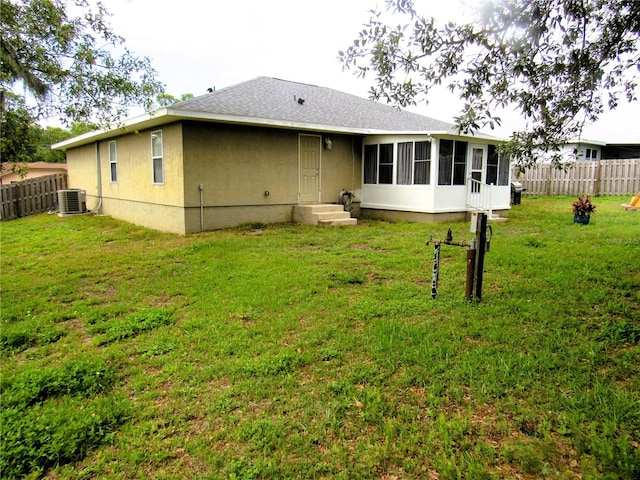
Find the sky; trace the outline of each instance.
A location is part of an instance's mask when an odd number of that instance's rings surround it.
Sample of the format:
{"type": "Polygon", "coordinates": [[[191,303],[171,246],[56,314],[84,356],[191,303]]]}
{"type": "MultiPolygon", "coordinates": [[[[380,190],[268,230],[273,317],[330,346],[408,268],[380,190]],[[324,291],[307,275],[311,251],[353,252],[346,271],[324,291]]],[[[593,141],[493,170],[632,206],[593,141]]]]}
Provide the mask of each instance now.
{"type": "MultiPolygon", "coordinates": [[[[110,22],[115,32],[124,37],[127,47],[137,55],[149,57],[168,93],[178,98],[185,93],[197,95],[205,94],[208,88],[220,89],[261,76],[265,76],[328,87],[368,99],[372,78],[357,78],[352,71],[344,71],[338,59],[338,52],[349,47],[370,17],[370,9],[378,7],[384,10],[385,0],[186,0],[167,2],[153,0],[106,0],[105,4],[111,15],[110,22]]],[[[622,104],[615,112],[604,114],[598,124],[585,127],[582,138],[610,142],[640,142],[640,103],[622,104]]],[[[416,0],[416,8],[422,14],[431,15],[444,21],[468,18],[477,0],[416,0]]],[[[459,111],[460,101],[443,88],[430,96],[429,102],[409,109],[418,113],[451,123],[459,111]]],[[[513,112],[502,112],[503,124],[498,129],[485,132],[497,136],[508,137],[512,131],[524,126],[522,119],[513,112]]]]}

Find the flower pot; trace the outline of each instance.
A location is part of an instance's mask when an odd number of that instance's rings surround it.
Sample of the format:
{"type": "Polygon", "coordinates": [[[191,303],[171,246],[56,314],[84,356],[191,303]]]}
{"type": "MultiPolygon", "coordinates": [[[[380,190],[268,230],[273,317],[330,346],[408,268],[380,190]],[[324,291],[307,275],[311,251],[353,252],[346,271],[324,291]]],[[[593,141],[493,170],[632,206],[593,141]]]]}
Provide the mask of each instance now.
{"type": "Polygon", "coordinates": [[[582,216],[574,215],[574,223],[585,224],[589,224],[590,218],[590,216],[582,216]]]}

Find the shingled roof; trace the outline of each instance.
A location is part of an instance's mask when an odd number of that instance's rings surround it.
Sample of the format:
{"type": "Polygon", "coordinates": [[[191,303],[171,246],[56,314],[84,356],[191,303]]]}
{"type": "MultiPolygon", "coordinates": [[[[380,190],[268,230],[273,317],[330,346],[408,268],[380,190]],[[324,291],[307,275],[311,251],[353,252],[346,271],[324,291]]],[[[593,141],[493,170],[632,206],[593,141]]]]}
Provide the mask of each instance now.
{"type": "MultiPolygon", "coordinates": [[[[363,135],[388,133],[419,134],[457,134],[452,124],[406,111],[387,105],[328,88],[267,77],[258,77],[251,80],[160,109],[155,112],[132,118],[115,127],[88,133],[55,144],[51,148],[64,150],[125,134],[180,121],[189,120],[295,129],[300,130],[331,132],[363,135]]],[[[476,137],[493,138],[483,134],[476,134],[476,137]]]]}
{"type": "Polygon", "coordinates": [[[278,125],[287,125],[323,127],[327,130],[338,129],[355,133],[390,132],[449,132],[454,133],[454,126],[448,123],[406,111],[325,87],[265,77],[260,77],[170,106],[171,111],[198,112],[254,119],[259,123],[269,122],[278,125]]]}

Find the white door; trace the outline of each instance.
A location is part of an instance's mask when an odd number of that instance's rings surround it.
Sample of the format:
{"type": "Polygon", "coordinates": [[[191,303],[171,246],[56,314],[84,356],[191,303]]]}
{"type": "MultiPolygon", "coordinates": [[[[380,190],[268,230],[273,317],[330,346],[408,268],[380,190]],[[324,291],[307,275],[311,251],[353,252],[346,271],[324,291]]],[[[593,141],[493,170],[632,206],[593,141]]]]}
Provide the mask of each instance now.
{"type": "Polygon", "coordinates": [[[320,188],[320,173],[321,137],[314,135],[300,135],[299,136],[299,203],[310,203],[319,202],[320,188]]]}
{"type": "Polygon", "coordinates": [[[484,176],[484,169],[487,157],[487,147],[485,146],[471,145],[471,166],[470,171],[471,177],[474,181],[471,186],[471,193],[480,193],[481,185],[479,182],[483,182],[484,176]]]}

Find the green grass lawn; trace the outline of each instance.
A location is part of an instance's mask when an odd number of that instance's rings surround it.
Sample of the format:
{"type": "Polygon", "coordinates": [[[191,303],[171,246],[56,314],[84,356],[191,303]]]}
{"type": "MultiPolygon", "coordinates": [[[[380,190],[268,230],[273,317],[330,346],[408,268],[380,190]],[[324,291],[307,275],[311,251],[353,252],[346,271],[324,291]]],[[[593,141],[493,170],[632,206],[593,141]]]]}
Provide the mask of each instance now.
{"type": "Polygon", "coordinates": [[[357,227],[318,228],[302,225],[269,225],[257,231],[248,227],[188,236],[158,233],[104,217],[39,215],[1,224],[2,309],[0,342],[2,367],[1,478],[85,479],[90,478],[369,478],[484,479],[517,478],[598,479],[640,479],[640,213],[619,208],[628,197],[600,197],[590,226],[572,224],[571,197],[523,197],[523,205],[513,206],[508,223],[495,224],[491,249],[487,255],[482,303],[464,301],[465,249],[443,245],[438,298],[431,300],[432,246],[424,245],[431,236],[442,239],[450,226],[455,240],[472,239],[468,223],[426,225],[359,220],[357,227]]]}

